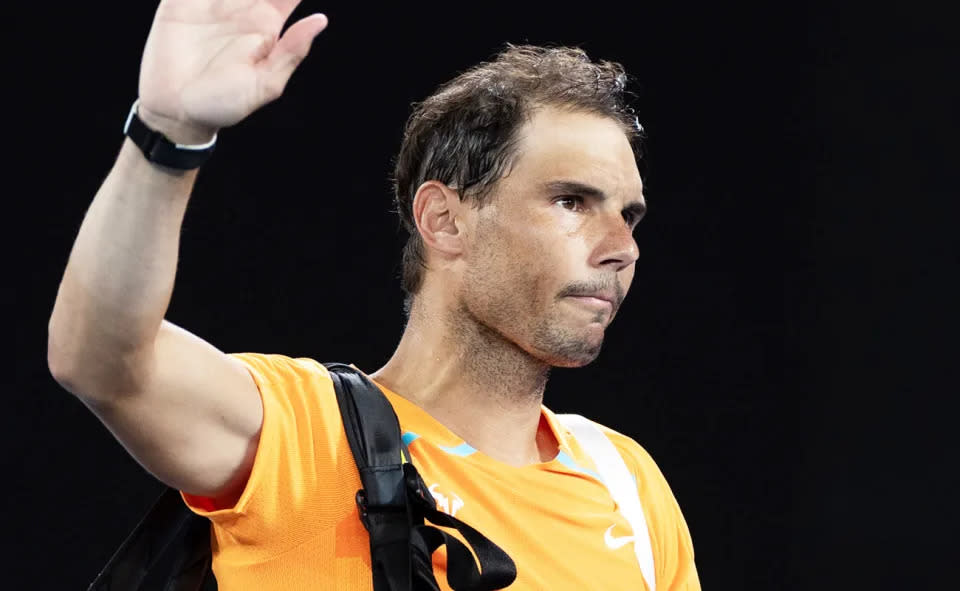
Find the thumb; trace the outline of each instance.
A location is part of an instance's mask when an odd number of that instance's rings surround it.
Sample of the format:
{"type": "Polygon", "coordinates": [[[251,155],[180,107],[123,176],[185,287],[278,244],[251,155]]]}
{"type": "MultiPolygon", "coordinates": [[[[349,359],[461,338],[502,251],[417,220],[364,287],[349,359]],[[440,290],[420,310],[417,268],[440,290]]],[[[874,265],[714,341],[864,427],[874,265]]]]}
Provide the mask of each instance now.
{"type": "Polygon", "coordinates": [[[318,13],[302,19],[291,25],[277,42],[262,64],[264,80],[263,86],[271,96],[265,97],[268,101],[277,98],[282,92],[296,68],[308,54],[312,43],[315,37],[326,28],[328,21],[327,16],[318,13]]]}

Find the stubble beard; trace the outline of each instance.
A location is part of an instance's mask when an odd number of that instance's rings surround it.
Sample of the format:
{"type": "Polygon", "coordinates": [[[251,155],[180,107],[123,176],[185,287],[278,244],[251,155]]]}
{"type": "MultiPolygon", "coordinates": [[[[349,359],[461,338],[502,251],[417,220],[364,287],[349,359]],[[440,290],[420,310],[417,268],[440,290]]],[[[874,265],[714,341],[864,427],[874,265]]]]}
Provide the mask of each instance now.
{"type": "MultiPolygon", "coordinates": [[[[527,357],[521,364],[545,366],[547,373],[550,367],[578,367],[588,364],[598,357],[603,341],[604,314],[599,311],[593,320],[601,326],[599,338],[587,333],[592,329],[574,327],[560,295],[552,294],[545,302],[543,295],[551,286],[546,277],[537,274],[511,273],[517,262],[506,257],[505,250],[485,250],[483,259],[474,262],[461,285],[461,289],[455,322],[460,323],[459,329],[471,332],[478,342],[502,351],[498,355],[527,357]]],[[[492,232],[482,237],[487,244],[495,244],[501,237],[492,232]]]]}
{"type": "MultiPolygon", "coordinates": [[[[544,353],[544,361],[555,367],[579,367],[589,364],[597,358],[601,350],[603,341],[603,333],[596,339],[591,339],[589,335],[584,334],[565,325],[561,313],[555,309],[554,313],[540,317],[533,328],[532,339],[534,347],[544,353]]],[[[599,311],[594,320],[602,325],[604,314],[599,311]]]]}
{"type": "MultiPolygon", "coordinates": [[[[477,336],[487,346],[492,346],[491,340],[496,339],[515,348],[516,352],[528,356],[530,362],[556,367],[580,367],[588,364],[598,358],[603,342],[603,327],[599,337],[587,334],[585,330],[570,325],[569,312],[562,309],[562,299],[552,299],[546,310],[531,309],[530,302],[537,290],[519,290],[496,286],[490,286],[480,298],[473,298],[472,306],[462,302],[460,308],[460,322],[474,323],[477,336]]],[[[605,319],[604,312],[598,312],[592,320],[602,327],[605,319]]]]}

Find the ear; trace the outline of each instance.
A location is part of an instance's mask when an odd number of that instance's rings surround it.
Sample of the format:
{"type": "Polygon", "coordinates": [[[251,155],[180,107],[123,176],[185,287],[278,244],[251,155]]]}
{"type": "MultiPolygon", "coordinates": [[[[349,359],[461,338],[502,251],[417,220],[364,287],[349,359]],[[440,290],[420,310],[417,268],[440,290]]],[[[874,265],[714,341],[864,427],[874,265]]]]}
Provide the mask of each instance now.
{"type": "Polygon", "coordinates": [[[429,248],[439,252],[443,256],[453,257],[459,255],[463,249],[462,215],[463,205],[457,192],[439,181],[427,181],[419,187],[413,201],[413,216],[423,241],[429,248]]]}

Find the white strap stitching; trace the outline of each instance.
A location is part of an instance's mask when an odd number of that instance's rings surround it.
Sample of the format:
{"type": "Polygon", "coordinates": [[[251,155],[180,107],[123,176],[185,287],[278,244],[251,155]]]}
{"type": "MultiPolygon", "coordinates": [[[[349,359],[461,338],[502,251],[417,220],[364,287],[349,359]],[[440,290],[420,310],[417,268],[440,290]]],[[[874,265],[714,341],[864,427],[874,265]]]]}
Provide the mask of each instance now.
{"type": "Polygon", "coordinates": [[[575,436],[583,448],[592,458],[613,499],[619,507],[620,511],[630,524],[634,535],[634,550],[643,576],[649,590],[656,591],[656,581],[653,555],[648,528],[637,488],[634,484],[629,471],[620,454],[606,435],[592,422],[580,415],[572,414],[564,414],[556,416],[575,436]]]}

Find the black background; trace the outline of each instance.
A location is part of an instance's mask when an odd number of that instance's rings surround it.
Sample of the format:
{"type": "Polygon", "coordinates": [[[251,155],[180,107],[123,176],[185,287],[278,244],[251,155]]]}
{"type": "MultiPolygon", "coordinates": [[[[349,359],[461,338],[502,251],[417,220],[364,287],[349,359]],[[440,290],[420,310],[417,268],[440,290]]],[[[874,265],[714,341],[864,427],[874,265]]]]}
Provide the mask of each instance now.
{"type": "MultiPolygon", "coordinates": [[[[931,588],[957,555],[948,514],[956,462],[947,403],[957,392],[952,283],[957,273],[957,42],[948,17],[909,6],[896,13],[854,8],[671,3],[649,5],[423,4],[408,7],[306,2],[294,17],[323,10],[332,20],[280,98],[221,135],[215,155],[202,171],[185,220],[177,282],[168,318],[227,351],[277,352],[376,369],[390,356],[402,330],[399,253],[404,239],[391,208],[388,176],[410,103],[509,42],[578,44],[594,57],[620,61],[636,77],[637,107],[649,137],[648,215],[637,234],[641,254],[633,287],[598,360],[584,369],[555,371],[544,402],[556,412],[578,411],[636,438],[657,460],[676,494],[692,532],[702,584],[707,589],[931,588]]],[[[139,60],[155,7],[153,3],[68,4],[38,8],[13,34],[17,63],[8,86],[22,105],[7,112],[18,159],[5,162],[15,278],[11,311],[17,330],[16,378],[4,412],[3,519],[8,531],[9,588],[84,589],[160,490],[83,405],[56,385],[46,369],[46,324],[76,229],[120,147],[122,123],[136,94],[139,60]]]]}

